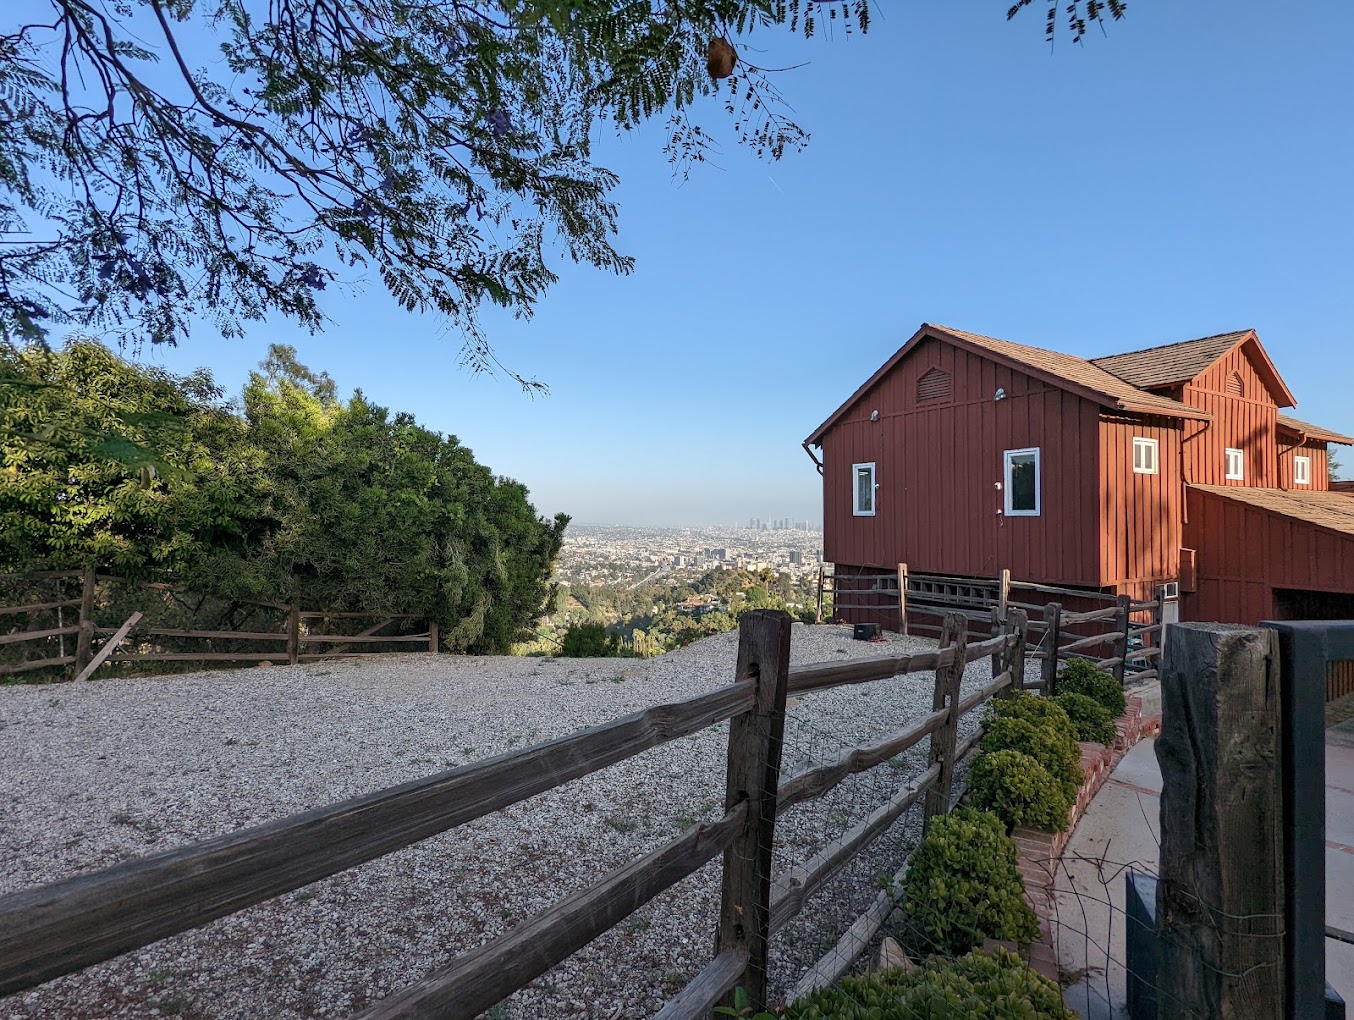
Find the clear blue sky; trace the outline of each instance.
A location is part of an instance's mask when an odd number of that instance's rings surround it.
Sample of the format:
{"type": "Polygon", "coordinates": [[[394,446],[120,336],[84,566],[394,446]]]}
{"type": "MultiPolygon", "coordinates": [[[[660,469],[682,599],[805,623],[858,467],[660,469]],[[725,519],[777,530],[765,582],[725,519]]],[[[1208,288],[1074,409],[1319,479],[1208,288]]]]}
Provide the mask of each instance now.
{"type": "MultiPolygon", "coordinates": [[[[599,143],[598,160],[621,173],[621,248],[639,260],[635,275],[618,279],[560,261],[561,280],[529,323],[489,313],[486,328],[504,362],[551,385],[550,396],[531,400],[509,381],[474,377],[457,368],[459,341],[433,318],[404,314],[373,284],[355,298],[329,291],[329,330],[314,337],[285,323],[257,325],[239,342],[199,333],[181,348],[144,355],[179,372],[204,363],[235,391],[272,341],[293,343],[305,362],[436,429],[455,434],[491,467],[528,485],[541,512],[567,511],[579,522],[690,524],[788,516],[821,519],[819,479],[800,441],[926,320],[1088,356],[1254,326],[1299,400],[1297,416],[1354,434],[1351,370],[1354,366],[1354,114],[1354,4],[1133,0],[1127,18],[1075,48],[1064,35],[1051,53],[1043,38],[1043,5],[1007,24],[1007,0],[879,2],[870,35],[798,44],[787,36],[762,36],[763,64],[813,61],[780,81],[813,141],[805,152],[770,166],[728,143],[716,168],[697,169],[685,185],[673,180],[656,130],[599,143]]],[[[706,123],[723,130],[722,114],[711,108],[706,123]]]]}

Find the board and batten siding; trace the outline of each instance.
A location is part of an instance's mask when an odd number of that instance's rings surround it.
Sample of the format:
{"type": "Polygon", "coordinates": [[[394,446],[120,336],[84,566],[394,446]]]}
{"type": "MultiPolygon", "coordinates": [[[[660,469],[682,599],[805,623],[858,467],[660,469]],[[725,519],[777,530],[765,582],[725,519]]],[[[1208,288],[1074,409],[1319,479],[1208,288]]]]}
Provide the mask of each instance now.
{"type": "Polygon", "coordinates": [[[1347,594],[1354,574],[1354,537],[1248,504],[1191,488],[1188,492],[1189,519],[1185,527],[1185,545],[1197,549],[1197,591],[1185,595],[1181,613],[1184,619],[1255,625],[1276,615],[1274,588],[1347,594]]]}
{"type": "Polygon", "coordinates": [[[892,570],[905,561],[913,571],[992,577],[1005,567],[1022,580],[1092,586],[1100,585],[1100,534],[1094,504],[1100,493],[1098,405],[994,361],[934,339],[926,339],[863,396],[822,436],[825,559],[833,563],[892,570]],[[1003,517],[1003,451],[1039,447],[1041,514],[1037,517],[1003,517]],[[853,516],[852,464],[876,463],[877,501],[874,517],[853,516]],[[937,368],[951,375],[950,398],[918,403],[917,382],[924,373],[937,368]]]}
{"type": "Polygon", "coordinates": [[[1330,491],[1328,447],[1326,443],[1310,439],[1303,446],[1293,446],[1285,443],[1280,436],[1279,444],[1278,483],[1281,488],[1302,491],[1330,491]],[[1294,459],[1297,455],[1310,457],[1310,485],[1297,485],[1294,480],[1294,459]]]}
{"type": "Polygon", "coordinates": [[[1186,431],[1185,449],[1186,479],[1189,483],[1279,488],[1277,425],[1278,408],[1275,400],[1246,354],[1244,344],[1226,354],[1198,376],[1168,395],[1211,415],[1212,422],[1189,422],[1186,431]],[[1243,450],[1245,462],[1244,480],[1225,479],[1225,450],[1229,448],[1243,450]],[[1243,395],[1237,396],[1228,392],[1228,382],[1234,375],[1241,380],[1243,395]]]}
{"type": "Polygon", "coordinates": [[[1111,415],[1107,413],[1099,417],[1099,460],[1101,467],[1100,522],[1100,583],[1139,598],[1149,597],[1154,584],[1179,579],[1184,497],[1181,458],[1182,422],[1164,418],[1111,415]],[[1156,474],[1135,473],[1133,464],[1134,438],[1151,439],[1157,441],[1158,469],[1156,474]]]}

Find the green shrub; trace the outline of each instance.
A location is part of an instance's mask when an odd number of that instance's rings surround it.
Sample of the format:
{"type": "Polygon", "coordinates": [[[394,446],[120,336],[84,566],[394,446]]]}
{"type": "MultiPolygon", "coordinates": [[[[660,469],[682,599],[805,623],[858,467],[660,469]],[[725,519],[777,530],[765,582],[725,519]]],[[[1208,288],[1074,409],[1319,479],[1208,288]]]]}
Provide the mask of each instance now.
{"type": "Polygon", "coordinates": [[[1069,801],[1074,800],[1084,779],[1075,729],[1063,713],[1063,721],[1057,722],[1052,719],[1038,722],[1031,719],[1012,716],[989,717],[986,723],[986,732],[980,744],[981,749],[988,753],[1005,750],[1018,751],[1033,758],[1061,784],[1069,801]]]}
{"type": "Polygon", "coordinates": [[[1079,740],[1095,742],[1111,746],[1115,739],[1115,730],[1109,709],[1093,698],[1075,691],[1062,691],[1054,699],[1068,715],[1076,729],[1079,740]]]}
{"type": "Polygon", "coordinates": [[[995,815],[963,806],[949,815],[933,817],[930,829],[910,859],[903,892],[903,905],[912,929],[911,947],[925,954],[936,952],[959,955],[981,945],[985,938],[1028,943],[1039,937],[1037,918],[1023,897],[1024,884],[1017,868],[1017,849],[1006,835],[1004,823],[995,815]]]}
{"type": "Polygon", "coordinates": [[[565,657],[615,657],[621,655],[621,644],[619,636],[607,634],[604,625],[597,623],[570,624],[563,637],[561,655],[565,657]]]}
{"type": "Polygon", "coordinates": [[[1063,708],[1053,699],[1047,698],[1029,691],[1016,691],[1010,697],[994,699],[988,703],[987,714],[988,720],[995,718],[1022,718],[1038,724],[1050,723],[1057,728],[1065,730],[1069,733],[1075,733],[1075,727],[1063,708]]]}
{"type": "Polygon", "coordinates": [[[791,1005],[783,1015],[784,1020],[983,1020],[1076,1020],[1076,1014],[1064,1007],[1059,986],[1030,969],[1020,957],[1000,948],[990,955],[976,951],[957,959],[934,957],[913,971],[892,970],[848,977],[791,1005]]]}
{"type": "Polygon", "coordinates": [[[1057,682],[1057,693],[1071,692],[1085,695],[1097,701],[1109,711],[1111,719],[1116,719],[1126,712],[1126,699],[1121,685],[1109,674],[1099,669],[1087,660],[1073,659],[1065,664],[1057,682]]]}
{"type": "Polygon", "coordinates": [[[1066,831],[1071,803],[1062,786],[1035,758],[1016,750],[1001,750],[980,755],[968,773],[968,786],[973,805],[979,809],[994,813],[1010,827],[1025,826],[1055,832],[1066,831]]]}

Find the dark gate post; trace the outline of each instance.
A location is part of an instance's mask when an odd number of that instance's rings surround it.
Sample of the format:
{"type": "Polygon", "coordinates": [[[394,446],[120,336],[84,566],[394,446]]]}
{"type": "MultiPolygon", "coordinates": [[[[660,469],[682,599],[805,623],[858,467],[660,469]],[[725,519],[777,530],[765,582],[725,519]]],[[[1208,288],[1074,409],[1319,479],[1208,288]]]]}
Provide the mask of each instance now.
{"type": "MultiPolygon", "coordinates": [[[[721,910],[715,954],[739,945],[746,948],[748,955],[745,970],[736,985],[745,989],[754,1012],[766,1007],[772,854],[789,666],[791,617],[783,611],[764,610],[745,613],[741,618],[736,677],[756,682],[756,701],[751,709],[730,721],[727,764],[726,813],[745,800],[749,806],[742,829],[724,854],[721,910]]],[[[721,1003],[733,1008],[732,992],[721,1003]]]]}
{"type": "Polygon", "coordinates": [[[1129,651],[1129,639],[1131,631],[1132,599],[1130,595],[1119,595],[1118,602],[1122,615],[1119,645],[1120,649],[1119,663],[1114,667],[1114,677],[1123,686],[1129,651]]]}
{"type": "MultiPolygon", "coordinates": [[[[1290,998],[1288,1016],[1295,1020],[1321,1020],[1325,1015],[1325,862],[1326,798],[1324,713],[1328,663],[1334,661],[1354,659],[1354,622],[1266,622],[1261,625],[1276,634],[1279,646],[1283,781],[1283,857],[1287,894],[1284,952],[1290,998]]],[[[1172,631],[1172,656],[1181,627],[1172,631]]]]}
{"type": "Polygon", "coordinates": [[[1172,652],[1162,674],[1163,728],[1155,746],[1164,781],[1160,805],[1161,855],[1157,905],[1160,958],[1158,970],[1160,1017],[1190,1016],[1210,1020],[1283,1017],[1286,985],[1283,944],[1286,910],[1278,639],[1271,631],[1214,624],[1177,625],[1172,638],[1172,652]]]}

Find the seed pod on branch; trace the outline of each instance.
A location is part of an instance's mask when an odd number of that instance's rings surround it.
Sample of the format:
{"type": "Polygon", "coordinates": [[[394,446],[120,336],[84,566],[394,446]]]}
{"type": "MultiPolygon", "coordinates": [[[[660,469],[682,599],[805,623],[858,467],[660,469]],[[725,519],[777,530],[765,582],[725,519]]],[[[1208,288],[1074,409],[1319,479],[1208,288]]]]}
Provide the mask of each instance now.
{"type": "Polygon", "coordinates": [[[722,37],[717,37],[710,41],[707,54],[707,68],[711,78],[716,80],[729,77],[732,73],[737,60],[736,52],[730,43],[722,37]]]}

